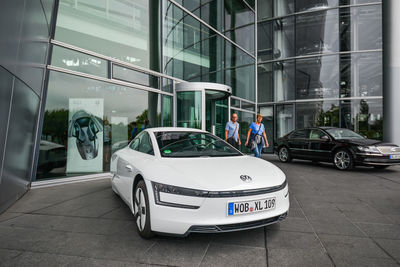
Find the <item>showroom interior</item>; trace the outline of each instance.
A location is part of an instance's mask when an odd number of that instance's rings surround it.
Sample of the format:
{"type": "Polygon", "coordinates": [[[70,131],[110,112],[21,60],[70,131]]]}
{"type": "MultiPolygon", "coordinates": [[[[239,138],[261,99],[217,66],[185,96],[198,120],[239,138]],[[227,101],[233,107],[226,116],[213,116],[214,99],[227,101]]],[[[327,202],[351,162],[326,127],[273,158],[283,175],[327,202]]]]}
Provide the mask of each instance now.
{"type": "MultiPolygon", "coordinates": [[[[378,0],[224,0],[104,0],[25,0],[6,1],[0,13],[2,43],[0,47],[1,119],[0,142],[0,212],[4,210],[29,189],[31,182],[48,179],[71,177],[108,172],[112,153],[128,144],[139,132],[148,127],[171,126],[199,128],[223,137],[225,124],[233,112],[238,114],[241,127],[240,134],[244,140],[249,125],[261,112],[270,143],[297,128],[316,126],[331,126],[349,128],[370,138],[399,143],[400,130],[394,114],[400,109],[394,102],[399,93],[395,85],[399,63],[390,56],[396,52],[395,43],[397,36],[387,34],[382,30],[390,31],[396,19],[389,7],[391,1],[384,5],[378,0]],[[194,86],[182,88],[189,82],[194,86]]],[[[267,152],[272,153],[272,145],[267,152]]]]}

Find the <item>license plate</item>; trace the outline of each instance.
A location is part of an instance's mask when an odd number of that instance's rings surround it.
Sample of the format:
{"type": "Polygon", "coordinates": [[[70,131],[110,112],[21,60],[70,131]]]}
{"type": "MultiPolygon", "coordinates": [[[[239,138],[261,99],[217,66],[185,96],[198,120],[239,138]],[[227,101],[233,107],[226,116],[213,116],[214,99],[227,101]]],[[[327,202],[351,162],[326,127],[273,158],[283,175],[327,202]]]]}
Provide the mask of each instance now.
{"type": "Polygon", "coordinates": [[[255,213],[274,209],[276,206],[276,199],[277,198],[273,197],[272,198],[268,198],[257,200],[250,201],[236,202],[229,202],[228,205],[228,216],[239,215],[244,214],[255,213]]]}
{"type": "Polygon", "coordinates": [[[400,154],[394,154],[396,155],[391,154],[393,155],[389,155],[389,159],[400,159],[400,154]]]}

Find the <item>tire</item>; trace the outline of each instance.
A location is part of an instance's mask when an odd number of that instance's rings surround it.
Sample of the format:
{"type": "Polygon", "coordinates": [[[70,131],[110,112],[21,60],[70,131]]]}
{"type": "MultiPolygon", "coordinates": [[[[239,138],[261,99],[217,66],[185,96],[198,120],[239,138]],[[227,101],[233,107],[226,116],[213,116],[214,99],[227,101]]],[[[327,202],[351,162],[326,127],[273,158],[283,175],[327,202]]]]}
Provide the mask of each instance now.
{"type": "Polygon", "coordinates": [[[288,163],[292,161],[292,159],[289,149],[285,146],[283,146],[279,148],[278,153],[278,157],[280,161],[284,163],[288,163]]]}
{"type": "Polygon", "coordinates": [[[345,149],[340,149],[336,151],[333,157],[333,163],[334,165],[337,169],[345,171],[346,170],[350,170],[354,168],[354,161],[353,157],[349,151],[345,149]]]}
{"type": "Polygon", "coordinates": [[[374,165],[373,167],[376,169],[381,169],[379,170],[385,169],[389,167],[389,165],[374,165]]]}
{"type": "Polygon", "coordinates": [[[140,236],[146,239],[150,238],[155,234],[151,231],[150,218],[150,213],[148,195],[145,183],[143,180],[140,180],[134,190],[133,194],[133,198],[134,202],[133,205],[135,222],[137,230],[140,236]]]}

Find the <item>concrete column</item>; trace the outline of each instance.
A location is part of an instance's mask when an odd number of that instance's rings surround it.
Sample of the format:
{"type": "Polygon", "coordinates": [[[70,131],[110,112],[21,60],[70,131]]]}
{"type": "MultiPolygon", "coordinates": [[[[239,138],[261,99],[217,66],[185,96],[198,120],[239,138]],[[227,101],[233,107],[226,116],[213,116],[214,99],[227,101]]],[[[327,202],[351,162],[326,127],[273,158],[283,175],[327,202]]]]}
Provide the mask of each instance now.
{"type": "Polygon", "coordinates": [[[394,143],[400,145],[400,26],[400,0],[386,0],[382,2],[383,8],[383,12],[382,16],[383,20],[383,94],[384,122],[383,129],[384,141],[394,143]]]}

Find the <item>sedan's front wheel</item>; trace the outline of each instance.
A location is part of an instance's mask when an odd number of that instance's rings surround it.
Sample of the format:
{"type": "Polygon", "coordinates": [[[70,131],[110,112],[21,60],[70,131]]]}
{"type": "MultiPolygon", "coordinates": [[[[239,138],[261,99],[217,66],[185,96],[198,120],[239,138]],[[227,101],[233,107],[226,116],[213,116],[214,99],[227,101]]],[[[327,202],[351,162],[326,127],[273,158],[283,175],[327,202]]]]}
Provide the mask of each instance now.
{"type": "Polygon", "coordinates": [[[289,149],[285,146],[283,146],[279,148],[278,152],[278,156],[280,161],[286,163],[291,161],[292,160],[289,149]]]}
{"type": "Polygon", "coordinates": [[[144,238],[149,238],[153,236],[153,232],[151,231],[150,220],[149,204],[147,190],[145,184],[146,183],[142,180],[138,182],[138,183],[135,189],[133,197],[134,199],[134,216],[137,229],[140,235],[144,238]]]}
{"type": "Polygon", "coordinates": [[[354,161],[352,156],[348,150],[344,149],[340,149],[334,154],[334,158],[333,162],[336,168],[340,170],[351,170],[354,166],[354,161]]]}

